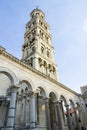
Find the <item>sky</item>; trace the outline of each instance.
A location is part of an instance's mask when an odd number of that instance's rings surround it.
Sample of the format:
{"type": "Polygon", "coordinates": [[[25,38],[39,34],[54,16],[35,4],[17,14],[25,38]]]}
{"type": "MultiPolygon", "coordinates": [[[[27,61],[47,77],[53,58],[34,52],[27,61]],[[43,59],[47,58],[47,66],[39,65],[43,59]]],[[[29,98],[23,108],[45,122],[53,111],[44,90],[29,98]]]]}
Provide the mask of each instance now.
{"type": "Polygon", "coordinates": [[[0,0],[0,45],[4,47],[6,50],[8,52],[14,56],[20,59],[21,59],[22,53],[22,46],[24,42],[25,25],[30,19],[30,12],[37,7],[42,10],[45,14],[46,20],[49,23],[52,36],[52,45],[54,46],[55,52],[55,61],[58,67],[58,71],[59,81],[60,82],[75,91],[80,93],[80,86],[82,86],[87,85],[87,0],[0,0]]]}

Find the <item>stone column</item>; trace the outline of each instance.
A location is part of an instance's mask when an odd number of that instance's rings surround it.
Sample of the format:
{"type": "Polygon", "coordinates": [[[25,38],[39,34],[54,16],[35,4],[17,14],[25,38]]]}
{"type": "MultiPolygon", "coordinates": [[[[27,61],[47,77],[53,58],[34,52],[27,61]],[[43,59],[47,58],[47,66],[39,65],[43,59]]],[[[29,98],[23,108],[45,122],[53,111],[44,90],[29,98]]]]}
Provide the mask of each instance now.
{"type": "Polygon", "coordinates": [[[47,126],[47,130],[51,130],[51,125],[50,118],[50,114],[49,103],[49,99],[47,98],[45,99],[43,100],[45,100],[46,112],[46,120],[47,126]]]}
{"type": "Polygon", "coordinates": [[[21,116],[22,112],[21,114],[22,110],[21,111],[22,107],[22,100],[21,95],[17,95],[16,102],[16,108],[15,121],[15,125],[18,126],[20,125],[21,121],[21,116]]]}
{"type": "Polygon", "coordinates": [[[29,109],[30,103],[30,97],[27,96],[26,99],[26,115],[25,119],[26,123],[26,126],[29,126],[29,122],[30,120],[29,116],[30,112],[29,111],[30,107],[29,109]]]}
{"type": "Polygon", "coordinates": [[[17,88],[19,87],[14,86],[12,87],[11,88],[11,99],[10,104],[8,117],[6,129],[4,130],[14,130],[14,127],[15,115],[16,101],[16,96],[17,88]]]}
{"type": "Polygon", "coordinates": [[[6,116],[7,104],[8,103],[5,98],[5,101],[2,102],[1,107],[1,112],[0,110],[1,115],[0,122],[0,126],[5,128],[6,124],[6,116]]]}
{"type": "Polygon", "coordinates": [[[24,126],[25,124],[25,116],[26,110],[26,106],[25,101],[26,103],[26,98],[25,94],[23,95],[22,96],[22,104],[21,117],[21,125],[24,126]]]}
{"type": "Polygon", "coordinates": [[[28,96],[23,97],[25,98],[25,102],[24,111],[24,122],[26,126],[26,111],[27,111],[26,107],[27,103],[26,105],[27,97],[28,96]]]}
{"type": "Polygon", "coordinates": [[[32,92],[31,94],[30,103],[30,130],[36,130],[36,116],[35,112],[36,106],[36,93],[32,92]]]}
{"type": "Polygon", "coordinates": [[[8,104],[8,100],[6,103],[6,100],[4,104],[3,117],[3,122],[5,128],[6,126],[6,115],[8,104]]]}
{"type": "Polygon", "coordinates": [[[31,91],[30,93],[28,92],[23,93],[25,94],[24,98],[25,96],[25,125],[28,126],[29,126],[30,116],[29,118],[30,112],[30,99],[31,91]]]}
{"type": "Polygon", "coordinates": [[[67,113],[67,119],[69,130],[73,130],[70,117],[69,109],[69,105],[64,106],[66,107],[67,113]]]}
{"type": "Polygon", "coordinates": [[[63,127],[62,123],[61,112],[61,110],[60,112],[61,106],[61,102],[58,102],[57,100],[56,105],[57,117],[58,121],[57,119],[58,125],[58,130],[63,130],[63,129],[62,125],[63,127]]]}
{"type": "Polygon", "coordinates": [[[18,95],[16,98],[16,104],[15,117],[15,126],[18,126],[19,122],[18,119],[18,101],[19,103],[18,99],[18,95]]]}

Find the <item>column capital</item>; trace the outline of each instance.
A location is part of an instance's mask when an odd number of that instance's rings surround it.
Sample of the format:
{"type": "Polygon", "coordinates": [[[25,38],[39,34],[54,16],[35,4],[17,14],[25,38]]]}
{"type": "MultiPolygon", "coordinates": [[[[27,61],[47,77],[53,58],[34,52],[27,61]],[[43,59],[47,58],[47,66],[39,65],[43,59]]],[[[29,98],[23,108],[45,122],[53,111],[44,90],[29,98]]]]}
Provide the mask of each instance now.
{"type": "Polygon", "coordinates": [[[31,92],[30,95],[30,97],[35,97],[37,94],[37,92],[31,92]]]}
{"type": "Polygon", "coordinates": [[[12,92],[17,92],[17,90],[19,87],[14,85],[9,88],[11,91],[12,92]]]}
{"type": "Polygon", "coordinates": [[[23,98],[26,98],[26,93],[23,93],[23,98]]]}
{"type": "Polygon", "coordinates": [[[7,93],[8,95],[13,92],[14,93],[16,93],[18,88],[20,87],[14,85],[12,86],[7,89],[7,93]]]}
{"type": "Polygon", "coordinates": [[[56,106],[60,106],[61,108],[62,104],[60,101],[54,101],[54,103],[56,106]]]}
{"type": "Polygon", "coordinates": [[[55,104],[61,104],[61,102],[57,100],[53,101],[55,104]]]}
{"type": "Polygon", "coordinates": [[[42,99],[46,101],[49,102],[50,97],[46,97],[42,99]]]}
{"type": "Polygon", "coordinates": [[[22,99],[22,95],[18,95],[16,96],[18,100],[21,100],[22,99]]]}

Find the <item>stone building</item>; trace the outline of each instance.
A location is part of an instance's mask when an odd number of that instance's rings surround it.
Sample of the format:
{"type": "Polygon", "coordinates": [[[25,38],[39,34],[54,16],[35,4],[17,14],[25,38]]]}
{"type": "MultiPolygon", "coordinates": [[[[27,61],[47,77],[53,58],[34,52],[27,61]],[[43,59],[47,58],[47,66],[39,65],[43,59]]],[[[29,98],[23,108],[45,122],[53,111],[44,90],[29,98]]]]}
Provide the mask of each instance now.
{"type": "Polygon", "coordinates": [[[50,32],[50,27],[46,21],[45,20],[45,14],[39,9],[34,9],[30,14],[30,20],[26,25],[26,31],[24,35],[24,43],[22,47],[22,59],[20,60],[8,53],[4,48],[0,46],[0,130],[74,130],[76,129],[81,130],[81,126],[86,126],[85,105],[84,99],[82,95],[77,93],[59,82],[59,80],[57,72],[57,66],[54,59],[54,49],[52,45],[52,38],[50,32]]]}

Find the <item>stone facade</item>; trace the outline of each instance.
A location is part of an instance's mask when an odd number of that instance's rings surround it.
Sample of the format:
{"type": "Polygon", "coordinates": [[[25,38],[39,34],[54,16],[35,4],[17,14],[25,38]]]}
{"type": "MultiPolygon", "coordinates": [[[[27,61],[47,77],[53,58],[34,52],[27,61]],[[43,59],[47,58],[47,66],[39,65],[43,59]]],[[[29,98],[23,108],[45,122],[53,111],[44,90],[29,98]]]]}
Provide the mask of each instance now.
{"type": "Polygon", "coordinates": [[[6,51],[3,47],[0,47],[0,129],[3,130],[74,130],[76,129],[81,130],[81,126],[83,126],[87,127],[85,112],[86,112],[85,107],[85,102],[83,96],[79,94],[67,87],[61,83],[59,81],[57,74],[57,67],[55,63],[54,56],[54,49],[52,46],[51,36],[50,32],[50,28],[48,24],[45,20],[45,15],[42,11],[38,9],[34,9],[31,13],[30,15],[31,17],[30,21],[26,24],[26,31],[24,35],[24,43],[22,47],[23,51],[22,56],[22,60],[20,60],[16,58],[7,52],[6,51]]]}

